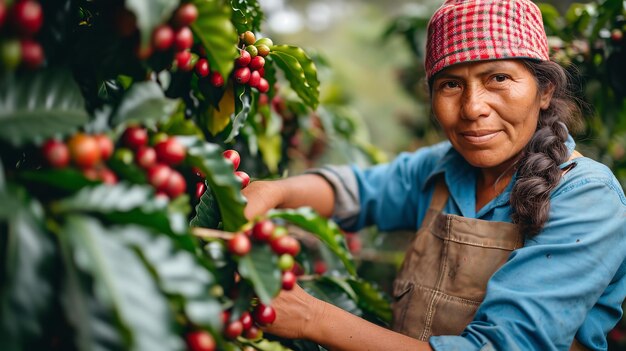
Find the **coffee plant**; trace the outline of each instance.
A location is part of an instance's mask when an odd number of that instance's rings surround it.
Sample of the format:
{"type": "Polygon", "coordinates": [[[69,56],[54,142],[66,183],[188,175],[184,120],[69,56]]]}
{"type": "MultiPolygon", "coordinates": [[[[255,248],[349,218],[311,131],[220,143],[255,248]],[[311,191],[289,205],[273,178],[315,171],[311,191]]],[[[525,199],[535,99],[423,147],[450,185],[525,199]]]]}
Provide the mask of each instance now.
{"type": "Polygon", "coordinates": [[[380,153],[365,142],[354,139],[355,122],[338,101],[321,102],[317,60],[299,47],[275,43],[260,32],[264,14],[256,0],[0,0],[0,350],[318,350],[322,347],[303,340],[282,340],[263,333],[260,328],[276,319],[271,300],[282,290],[291,290],[297,282],[311,294],[376,323],[385,324],[391,317],[386,297],[373,284],[357,276],[352,251],[359,251],[358,240],[309,209],[275,210],[250,221],[242,215],[246,202],[240,191],[253,179],[281,177],[294,154],[311,160],[323,152],[331,138],[352,146],[350,152],[375,163],[380,153]]]}

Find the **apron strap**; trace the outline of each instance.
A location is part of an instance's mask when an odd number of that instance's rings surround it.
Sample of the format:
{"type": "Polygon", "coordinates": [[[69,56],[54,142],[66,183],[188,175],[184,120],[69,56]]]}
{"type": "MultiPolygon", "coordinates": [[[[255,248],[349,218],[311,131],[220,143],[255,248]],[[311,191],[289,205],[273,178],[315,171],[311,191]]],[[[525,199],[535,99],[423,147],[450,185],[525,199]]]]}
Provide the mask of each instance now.
{"type": "Polygon", "coordinates": [[[430,206],[430,209],[434,210],[438,212],[441,212],[445,206],[447,202],[449,195],[448,189],[443,175],[438,177],[437,177],[434,191],[430,206]]]}

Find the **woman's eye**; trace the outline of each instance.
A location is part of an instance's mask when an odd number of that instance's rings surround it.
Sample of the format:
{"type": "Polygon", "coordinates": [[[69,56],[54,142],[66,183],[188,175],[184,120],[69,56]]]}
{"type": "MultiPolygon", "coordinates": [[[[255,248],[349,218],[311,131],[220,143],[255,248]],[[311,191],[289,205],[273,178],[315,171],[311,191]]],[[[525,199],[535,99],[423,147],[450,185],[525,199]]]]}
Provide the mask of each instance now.
{"type": "Polygon", "coordinates": [[[459,87],[459,86],[458,82],[452,81],[446,81],[441,84],[441,87],[445,89],[453,89],[459,87]]]}
{"type": "Polygon", "coordinates": [[[503,82],[507,80],[509,78],[505,75],[503,74],[499,74],[497,75],[496,75],[492,78],[497,82],[503,82]]]}

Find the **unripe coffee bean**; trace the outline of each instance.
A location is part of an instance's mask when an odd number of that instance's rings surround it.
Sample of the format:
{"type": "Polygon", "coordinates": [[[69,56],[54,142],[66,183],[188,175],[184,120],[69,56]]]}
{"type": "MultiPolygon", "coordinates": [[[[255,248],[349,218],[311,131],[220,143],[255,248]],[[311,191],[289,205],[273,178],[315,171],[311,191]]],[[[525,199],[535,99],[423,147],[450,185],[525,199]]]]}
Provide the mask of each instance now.
{"type": "Polygon", "coordinates": [[[248,45],[245,50],[246,51],[249,53],[252,58],[256,57],[258,54],[258,49],[254,46],[252,45],[248,45]]]}
{"type": "Polygon", "coordinates": [[[247,45],[252,45],[256,42],[256,38],[254,33],[250,31],[247,31],[242,34],[242,36],[243,42],[247,45]]]}

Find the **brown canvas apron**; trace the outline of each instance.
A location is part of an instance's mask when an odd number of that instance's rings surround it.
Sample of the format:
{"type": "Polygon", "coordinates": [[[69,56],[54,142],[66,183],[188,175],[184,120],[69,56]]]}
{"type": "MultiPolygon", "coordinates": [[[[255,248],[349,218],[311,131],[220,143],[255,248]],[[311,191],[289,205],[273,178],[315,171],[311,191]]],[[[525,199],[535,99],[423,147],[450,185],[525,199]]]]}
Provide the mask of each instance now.
{"type": "MultiPolygon", "coordinates": [[[[444,181],[441,177],[437,182],[429,209],[421,226],[408,249],[402,266],[394,283],[393,321],[392,328],[398,332],[425,341],[432,335],[459,335],[471,321],[484,297],[488,280],[506,261],[512,251],[523,246],[523,238],[513,223],[489,221],[469,218],[441,213],[447,201],[449,193],[444,181]]],[[[577,342],[573,343],[571,350],[586,350],[577,342]]]]}

